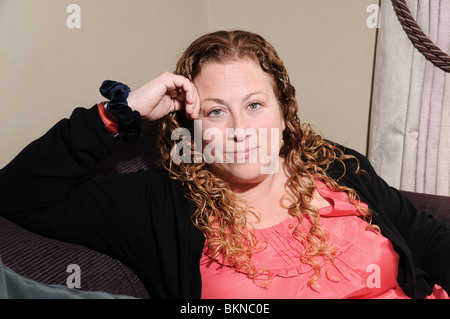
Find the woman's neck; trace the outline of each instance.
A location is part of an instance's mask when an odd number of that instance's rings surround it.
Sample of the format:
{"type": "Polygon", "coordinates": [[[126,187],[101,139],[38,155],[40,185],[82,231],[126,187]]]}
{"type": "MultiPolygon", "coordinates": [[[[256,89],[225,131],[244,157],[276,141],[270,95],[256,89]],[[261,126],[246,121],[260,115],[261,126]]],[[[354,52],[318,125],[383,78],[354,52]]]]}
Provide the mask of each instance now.
{"type": "Polygon", "coordinates": [[[237,183],[229,182],[230,187],[233,192],[240,198],[247,198],[251,200],[257,200],[266,197],[270,194],[275,192],[279,192],[280,189],[284,189],[286,182],[288,178],[288,175],[285,169],[283,159],[280,159],[280,163],[279,168],[275,173],[262,176],[261,179],[255,182],[247,183],[237,183]]]}
{"type": "Polygon", "coordinates": [[[274,225],[282,221],[290,216],[288,211],[286,208],[282,207],[280,202],[282,198],[286,193],[285,184],[288,178],[288,175],[284,166],[284,162],[281,162],[278,171],[273,174],[267,175],[260,181],[256,183],[230,183],[231,190],[237,195],[238,199],[244,201],[248,206],[250,211],[247,216],[247,222],[256,228],[262,228],[274,225]]]}

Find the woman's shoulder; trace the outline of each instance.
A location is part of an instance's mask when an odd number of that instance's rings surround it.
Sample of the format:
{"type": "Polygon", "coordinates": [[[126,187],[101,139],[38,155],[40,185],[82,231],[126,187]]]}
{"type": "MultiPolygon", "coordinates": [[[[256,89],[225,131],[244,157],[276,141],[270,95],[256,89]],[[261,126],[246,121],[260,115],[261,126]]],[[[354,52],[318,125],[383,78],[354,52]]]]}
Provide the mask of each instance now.
{"type": "Polygon", "coordinates": [[[162,197],[159,199],[167,198],[167,194],[173,194],[168,197],[171,197],[183,194],[181,183],[176,179],[171,177],[169,172],[165,169],[155,165],[144,168],[128,169],[126,171],[114,170],[110,172],[104,171],[100,174],[92,176],[94,183],[110,188],[117,188],[124,192],[134,192],[138,191],[144,194],[152,194],[152,197],[162,197]]]}
{"type": "Polygon", "coordinates": [[[156,165],[146,168],[142,168],[126,172],[114,172],[113,174],[124,177],[128,176],[128,177],[132,179],[141,180],[147,182],[151,184],[159,184],[157,183],[171,184],[179,186],[181,185],[179,181],[175,178],[171,178],[169,171],[162,167],[156,165]]]}
{"type": "Polygon", "coordinates": [[[367,157],[354,149],[351,148],[332,141],[327,141],[332,145],[338,149],[343,153],[345,157],[341,163],[336,159],[330,167],[330,171],[334,171],[337,173],[350,173],[365,172],[370,175],[375,174],[374,168],[367,157]]]}

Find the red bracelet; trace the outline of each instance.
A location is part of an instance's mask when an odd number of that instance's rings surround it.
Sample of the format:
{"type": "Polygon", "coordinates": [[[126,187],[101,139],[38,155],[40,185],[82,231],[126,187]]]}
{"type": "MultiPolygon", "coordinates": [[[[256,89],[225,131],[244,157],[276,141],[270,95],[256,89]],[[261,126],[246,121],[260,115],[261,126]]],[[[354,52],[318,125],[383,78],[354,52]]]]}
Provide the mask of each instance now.
{"type": "Polygon", "coordinates": [[[106,107],[105,102],[102,102],[97,105],[98,107],[99,114],[108,132],[115,137],[119,134],[119,125],[117,119],[109,113],[106,109],[106,107]]]}

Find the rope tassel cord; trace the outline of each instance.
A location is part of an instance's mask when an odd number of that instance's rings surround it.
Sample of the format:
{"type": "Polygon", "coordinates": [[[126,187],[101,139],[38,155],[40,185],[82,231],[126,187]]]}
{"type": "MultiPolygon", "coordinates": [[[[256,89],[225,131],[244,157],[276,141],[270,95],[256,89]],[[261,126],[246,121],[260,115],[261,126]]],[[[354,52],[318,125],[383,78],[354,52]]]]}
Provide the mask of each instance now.
{"type": "Polygon", "coordinates": [[[428,38],[417,24],[414,18],[413,18],[405,0],[392,0],[393,6],[399,20],[412,43],[427,59],[437,67],[441,69],[445,72],[450,72],[450,57],[438,47],[428,38]]]}

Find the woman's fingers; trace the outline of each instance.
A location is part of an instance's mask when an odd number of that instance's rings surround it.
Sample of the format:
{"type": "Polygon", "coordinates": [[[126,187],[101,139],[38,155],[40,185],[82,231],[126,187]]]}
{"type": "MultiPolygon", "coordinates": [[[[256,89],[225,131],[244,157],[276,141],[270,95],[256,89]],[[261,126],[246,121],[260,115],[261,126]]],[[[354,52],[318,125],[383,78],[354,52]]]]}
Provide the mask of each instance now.
{"type": "Polygon", "coordinates": [[[193,83],[188,79],[182,76],[167,72],[164,72],[157,77],[130,93],[128,100],[129,106],[140,112],[141,116],[150,120],[156,120],[172,112],[185,109],[188,118],[197,119],[200,107],[198,93],[193,83]]]}
{"type": "Polygon", "coordinates": [[[188,105],[187,104],[186,111],[188,115],[189,115],[191,119],[197,119],[199,118],[200,108],[200,100],[197,89],[194,85],[194,90],[193,92],[194,96],[194,100],[192,104],[188,105]]]}
{"type": "Polygon", "coordinates": [[[167,89],[169,94],[172,98],[174,110],[180,110],[185,108],[187,116],[192,119],[197,119],[199,115],[200,104],[197,90],[193,83],[188,79],[180,75],[173,75],[170,79],[170,81],[167,85],[167,89]]]}

